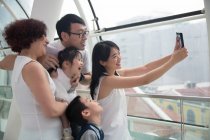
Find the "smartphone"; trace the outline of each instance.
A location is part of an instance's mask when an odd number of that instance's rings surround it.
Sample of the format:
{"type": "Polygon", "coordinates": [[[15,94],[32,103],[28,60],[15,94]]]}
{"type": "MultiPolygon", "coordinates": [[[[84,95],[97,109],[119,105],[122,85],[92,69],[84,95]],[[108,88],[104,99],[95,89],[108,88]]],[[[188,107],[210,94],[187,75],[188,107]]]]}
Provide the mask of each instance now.
{"type": "Polygon", "coordinates": [[[184,47],[184,43],[183,34],[179,32],[177,32],[176,35],[179,39],[180,41],[181,47],[183,48],[184,47]]]}

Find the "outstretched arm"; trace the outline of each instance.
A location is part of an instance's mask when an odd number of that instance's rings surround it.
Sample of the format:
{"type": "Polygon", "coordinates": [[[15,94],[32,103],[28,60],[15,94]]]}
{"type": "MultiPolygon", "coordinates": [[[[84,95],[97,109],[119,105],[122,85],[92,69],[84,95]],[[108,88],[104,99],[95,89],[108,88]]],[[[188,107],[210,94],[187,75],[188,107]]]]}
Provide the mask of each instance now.
{"type": "Polygon", "coordinates": [[[122,77],[124,76],[105,76],[102,81],[101,84],[100,93],[98,98],[101,99],[109,95],[110,91],[115,88],[129,88],[143,85],[148,84],[162,76],[165,73],[172,67],[176,64],[181,61],[185,58],[187,57],[187,52],[186,48],[180,48],[180,49],[175,51],[172,55],[169,60],[159,67],[156,68],[145,74],[138,76],[122,77]]]}
{"type": "MultiPolygon", "coordinates": [[[[134,68],[126,69],[119,70],[120,75],[123,76],[136,76],[144,74],[151,71],[151,70],[155,69],[159,67],[165,63],[170,59],[172,55],[167,55],[169,56],[166,56],[157,60],[151,62],[143,66],[138,67],[134,68]]],[[[180,48],[181,48],[180,45],[179,39],[177,37],[175,45],[174,52],[180,48]]]]}
{"type": "Polygon", "coordinates": [[[18,55],[12,54],[8,55],[4,58],[4,59],[0,61],[0,69],[9,70],[13,70],[15,60],[17,56],[18,55]]]}

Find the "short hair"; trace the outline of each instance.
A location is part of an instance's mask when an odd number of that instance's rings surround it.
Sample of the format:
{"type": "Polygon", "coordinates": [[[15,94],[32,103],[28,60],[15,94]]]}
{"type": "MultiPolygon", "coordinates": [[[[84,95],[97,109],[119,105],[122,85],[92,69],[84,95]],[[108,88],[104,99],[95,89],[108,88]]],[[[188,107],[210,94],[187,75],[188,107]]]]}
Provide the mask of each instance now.
{"type": "Polygon", "coordinates": [[[59,37],[60,40],[62,40],[61,35],[62,32],[66,32],[67,33],[71,30],[70,28],[72,23],[77,23],[81,24],[85,26],[85,23],[83,19],[78,16],[74,14],[68,14],[64,16],[59,20],[57,21],[56,26],[57,33],[59,37]]]}
{"type": "Polygon", "coordinates": [[[24,19],[20,20],[17,20],[11,23],[4,28],[4,31],[2,35],[3,35],[7,43],[12,50],[12,51],[20,53],[22,49],[25,49],[30,48],[31,43],[32,43],[43,36],[44,34],[46,37],[46,32],[47,28],[45,24],[41,21],[34,19],[24,19]]]}
{"type": "Polygon", "coordinates": [[[63,50],[58,53],[58,59],[60,68],[62,68],[62,65],[64,61],[68,61],[72,63],[74,59],[75,58],[79,55],[83,55],[78,51],[78,49],[72,46],[68,46],[70,47],[67,47],[63,50]]]}
{"type": "Polygon", "coordinates": [[[68,106],[65,112],[67,119],[71,122],[69,123],[73,122],[81,126],[85,125],[88,121],[89,120],[84,119],[82,115],[82,111],[88,108],[87,106],[80,101],[81,97],[82,96],[78,96],[74,98],[68,106]]]}

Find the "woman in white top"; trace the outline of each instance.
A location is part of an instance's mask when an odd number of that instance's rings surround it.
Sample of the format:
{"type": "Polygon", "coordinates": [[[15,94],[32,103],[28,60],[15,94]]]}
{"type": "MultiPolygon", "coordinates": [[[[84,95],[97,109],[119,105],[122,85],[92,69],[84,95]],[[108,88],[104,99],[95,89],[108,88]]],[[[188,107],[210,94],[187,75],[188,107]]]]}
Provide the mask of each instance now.
{"type": "Polygon", "coordinates": [[[177,39],[175,48],[172,54],[150,63],[139,67],[127,69],[121,69],[121,65],[120,63],[121,59],[119,47],[115,43],[111,41],[103,41],[96,44],[93,50],[92,55],[92,75],[90,89],[90,93],[92,98],[97,100],[103,108],[102,117],[102,121],[101,126],[104,133],[104,140],[128,140],[132,139],[128,131],[127,124],[127,105],[126,100],[125,93],[123,88],[129,88],[147,84],[155,80],[161,76],[173,66],[182,60],[187,57],[187,50],[184,48],[180,48],[180,44],[178,39],[177,39]]]}
{"type": "Polygon", "coordinates": [[[45,48],[48,43],[46,36],[46,26],[43,22],[33,19],[24,19],[22,20],[18,20],[6,26],[3,35],[6,41],[13,51],[18,53],[18,54],[15,60],[12,77],[12,87],[13,93],[17,106],[18,111],[20,115],[21,121],[21,128],[19,138],[19,140],[60,140],[62,136],[62,126],[59,117],[62,113],[63,114],[67,106],[67,102],[60,102],[56,101],[54,96],[55,90],[55,86],[52,80],[47,72],[44,68],[40,63],[36,61],[38,57],[45,55],[46,51],[45,48]]]}

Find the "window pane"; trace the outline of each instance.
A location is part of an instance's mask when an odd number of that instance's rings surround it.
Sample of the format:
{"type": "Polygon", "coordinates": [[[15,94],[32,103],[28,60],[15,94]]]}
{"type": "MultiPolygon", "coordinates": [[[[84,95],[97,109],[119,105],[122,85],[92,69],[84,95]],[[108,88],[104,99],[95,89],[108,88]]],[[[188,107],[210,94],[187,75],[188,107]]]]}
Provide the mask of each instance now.
{"type": "Polygon", "coordinates": [[[4,0],[4,1],[11,10],[15,15],[17,18],[17,19],[26,18],[27,18],[27,17],[21,8],[15,0],[4,0]]]}
{"type": "Polygon", "coordinates": [[[204,7],[203,0],[150,0],[119,0],[103,0],[105,1],[99,0],[91,0],[92,3],[95,10],[95,12],[99,19],[100,26],[103,27],[110,27],[129,23],[142,21],[150,19],[158,18],[172,15],[177,14],[194,11],[203,9],[204,7]]]}
{"type": "MultiPolygon", "coordinates": [[[[112,40],[119,45],[122,56],[121,62],[123,67],[132,67],[142,65],[147,63],[151,61],[162,57],[172,53],[175,45],[176,32],[182,32],[184,36],[185,45],[189,53],[187,58],[168,71],[164,76],[147,86],[154,86],[154,88],[145,88],[141,87],[142,89],[156,93],[158,89],[157,86],[162,86],[163,88],[166,86],[185,85],[190,88],[204,86],[207,82],[209,87],[210,76],[209,71],[210,71],[209,67],[209,52],[207,34],[206,23],[206,19],[201,19],[197,20],[180,23],[170,25],[166,25],[158,27],[154,27],[118,33],[111,35],[102,36],[103,40],[112,40]]],[[[94,44],[97,42],[93,40],[94,44]]],[[[187,93],[186,91],[186,95],[191,95],[187,93]]]]}
{"type": "Polygon", "coordinates": [[[18,0],[26,12],[29,17],[30,17],[31,13],[34,0],[18,0]]]}

